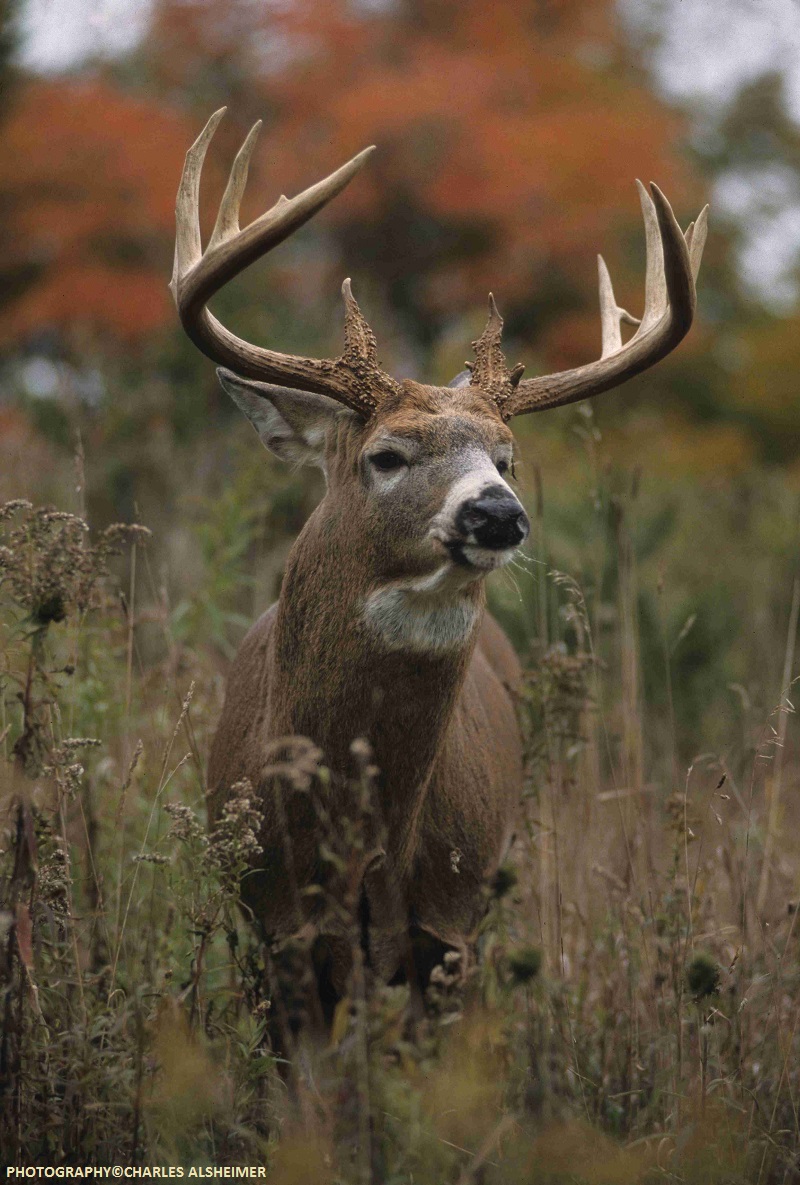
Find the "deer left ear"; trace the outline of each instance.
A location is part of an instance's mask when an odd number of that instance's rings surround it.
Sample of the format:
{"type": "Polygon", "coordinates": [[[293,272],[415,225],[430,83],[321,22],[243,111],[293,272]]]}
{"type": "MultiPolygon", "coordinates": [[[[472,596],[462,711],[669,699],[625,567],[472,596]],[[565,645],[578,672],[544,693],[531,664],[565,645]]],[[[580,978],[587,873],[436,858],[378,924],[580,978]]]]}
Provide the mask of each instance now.
{"type": "Polygon", "coordinates": [[[336,416],[354,414],[343,409],[342,405],[325,396],[240,378],[230,371],[221,368],[216,371],[221,385],[247,417],[268,449],[282,460],[298,465],[312,464],[323,467],[326,434],[329,426],[336,416]]]}

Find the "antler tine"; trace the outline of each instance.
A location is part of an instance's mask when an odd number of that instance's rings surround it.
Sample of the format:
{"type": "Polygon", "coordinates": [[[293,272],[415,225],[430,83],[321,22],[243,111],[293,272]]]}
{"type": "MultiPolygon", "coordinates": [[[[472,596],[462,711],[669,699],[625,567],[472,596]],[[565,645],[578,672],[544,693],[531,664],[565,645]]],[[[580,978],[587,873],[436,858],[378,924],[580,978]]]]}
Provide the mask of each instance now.
{"type": "Polygon", "coordinates": [[[645,300],[643,313],[638,333],[644,333],[659,320],[667,306],[667,293],[664,266],[664,253],[658,216],[653,200],[638,178],[636,184],[639,195],[645,230],[646,271],[645,278],[645,300]]]}
{"type": "Polygon", "coordinates": [[[203,130],[187,152],[176,201],[176,235],[173,274],[169,287],[177,304],[178,298],[178,288],[180,280],[202,256],[202,244],[199,220],[199,192],[202,169],[208,147],[218,125],[228,109],[223,106],[211,116],[203,130]]]}
{"type": "Polygon", "coordinates": [[[502,347],[503,319],[498,310],[493,294],[489,293],[488,303],[489,315],[486,325],[480,337],[472,343],[475,354],[475,363],[465,362],[466,367],[470,374],[469,385],[477,387],[492,399],[501,409],[518,385],[525,368],[521,363],[509,370],[502,347]]]}
{"type": "Polygon", "coordinates": [[[598,269],[601,321],[602,343],[602,358],[614,352],[622,346],[619,311],[613,291],[613,287],[609,272],[602,255],[598,255],[598,269]]]}
{"type": "Polygon", "coordinates": [[[661,236],[663,273],[665,278],[666,300],[662,296],[663,304],[662,317],[666,315],[670,319],[672,331],[678,336],[674,344],[683,337],[691,325],[696,305],[696,291],[688,247],[684,236],[667,199],[655,183],[650,184],[661,236]]]}
{"type": "Polygon", "coordinates": [[[362,364],[377,363],[377,344],[374,334],[362,313],[352,291],[351,280],[348,276],[342,284],[342,294],[345,305],[345,345],[343,355],[354,368],[362,364]]]}
{"type": "Polygon", "coordinates": [[[640,322],[617,304],[608,270],[601,256],[598,263],[602,330],[602,352],[600,360],[568,371],[521,381],[512,396],[497,405],[504,418],[562,405],[595,395],[619,385],[654,364],[673,349],[687,333],[693,319],[696,303],[695,285],[707,229],[707,206],[684,236],[664,195],[652,182],[649,195],[638,182],[645,228],[647,254],[644,313],[640,322]],[[628,343],[622,344],[620,326],[622,321],[639,326],[628,343]]]}
{"type": "Polygon", "coordinates": [[[226,109],[216,112],[187,154],[176,205],[176,246],[174,271],[170,286],[183,326],[194,343],[214,361],[230,368],[240,375],[327,395],[363,415],[370,416],[383,396],[397,388],[397,384],[380,370],[374,357],[360,361],[356,368],[349,350],[339,359],[314,359],[288,355],[253,345],[229,332],[205,307],[209,299],[237,274],[292,234],[344,189],[363,165],[374,148],[367,148],[326,178],[291,199],[282,198],[265,213],[243,229],[239,229],[239,208],[260,123],[252,128],[235,159],[208,247],[202,252],[198,213],[200,177],[208,145],[226,109]]]}
{"type": "Polygon", "coordinates": [[[617,304],[610,275],[602,255],[598,255],[599,290],[600,298],[602,341],[602,350],[601,354],[603,358],[622,347],[621,326],[623,322],[630,325],[639,326],[641,321],[617,304]]]}
{"type": "Polygon", "coordinates": [[[250,161],[262,124],[260,119],[253,126],[236,156],[220,206],[214,229],[207,250],[212,250],[218,245],[229,240],[239,233],[239,216],[241,200],[246,186],[250,161]]]}
{"type": "Polygon", "coordinates": [[[696,220],[687,231],[687,245],[689,252],[693,279],[696,280],[699,270],[707,237],[708,225],[708,214],[709,208],[706,204],[696,220]]]}

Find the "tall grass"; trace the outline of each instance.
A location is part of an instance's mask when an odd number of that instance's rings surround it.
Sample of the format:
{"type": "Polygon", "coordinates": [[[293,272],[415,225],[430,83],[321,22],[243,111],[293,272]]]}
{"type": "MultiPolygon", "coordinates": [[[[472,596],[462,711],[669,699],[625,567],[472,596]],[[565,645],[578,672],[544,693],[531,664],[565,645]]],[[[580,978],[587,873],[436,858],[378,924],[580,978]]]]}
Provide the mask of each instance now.
{"type": "MultiPolygon", "coordinates": [[[[534,542],[492,602],[524,650],[528,672],[520,709],[529,755],[525,797],[512,857],[487,889],[487,915],[476,938],[481,961],[467,970],[452,956],[434,973],[423,1018],[413,1013],[406,988],[376,985],[361,966],[326,1043],[287,1036],[280,1056],[270,1038],[294,1005],[292,993],[307,970],[303,948],[283,953],[280,976],[238,912],[236,882],[258,844],[258,804],[249,786],[239,787],[218,833],[205,831],[205,755],[222,699],[221,661],[251,601],[250,575],[284,544],[259,532],[255,485],[197,515],[195,539],[209,574],[203,586],[171,605],[141,527],[90,533],[82,519],[17,502],[0,509],[0,785],[3,814],[0,869],[0,1156],[6,1164],[267,1165],[270,1182],[524,1185],[535,1182],[788,1182],[800,1180],[800,965],[798,941],[797,767],[790,748],[798,585],[764,665],[735,687],[709,687],[706,668],[686,666],[685,651],[714,630],[666,604],[683,555],[632,477],[595,465],[590,511],[575,532],[548,516],[546,483],[532,474],[534,542]],[[704,728],[726,743],[686,751],[704,728]],[[573,565],[562,540],[572,537],[582,561],[573,565]]],[[[338,870],[338,908],[353,913],[348,874],[363,838],[358,812],[370,810],[367,764],[352,818],[331,829],[328,851],[338,870]]]]}

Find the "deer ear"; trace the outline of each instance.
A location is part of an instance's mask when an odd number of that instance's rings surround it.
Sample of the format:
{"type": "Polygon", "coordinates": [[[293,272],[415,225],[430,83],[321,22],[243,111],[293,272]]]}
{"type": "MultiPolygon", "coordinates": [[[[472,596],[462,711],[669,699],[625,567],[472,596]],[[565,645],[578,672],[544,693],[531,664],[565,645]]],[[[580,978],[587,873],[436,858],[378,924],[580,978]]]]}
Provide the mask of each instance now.
{"type": "Polygon", "coordinates": [[[338,415],[354,415],[334,400],[321,395],[240,378],[231,371],[219,367],[217,374],[223,388],[248,418],[266,447],[279,458],[296,465],[311,464],[323,467],[327,428],[338,415]]]}

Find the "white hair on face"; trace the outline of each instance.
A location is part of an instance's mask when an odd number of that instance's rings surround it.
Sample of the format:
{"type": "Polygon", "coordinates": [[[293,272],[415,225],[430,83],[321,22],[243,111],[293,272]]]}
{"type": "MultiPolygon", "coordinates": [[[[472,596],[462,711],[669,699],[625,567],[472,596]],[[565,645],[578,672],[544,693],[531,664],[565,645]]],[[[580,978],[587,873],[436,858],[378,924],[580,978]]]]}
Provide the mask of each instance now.
{"type": "Polygon", "coordinates": [[[468,640],[477,622],[478,611],[472,602],[463,600],[421,609],[404,589],[388,588],[372,594],[366,601],[364,619],[390,650],[406,650],[418,653],[438,653],[460,647],[468,640]]]}
{"type": "MultiPolygon", "coordinates": [[[[465,587],[506,563],[513,555],[515,548],[498,550],[480,547],[469,535],[462,547],[470,567],[448,560],[429,575],[412,580],[395,582],[375,590],[366,597],[363,607],[363,618],[368,628],[389,650],[403,650],[421,654],[435,654],[458,648],[467,643],[479,620],[480,611],[473,601],[464,595],[465,587]]],[[[477,498],[489,486],[503,486],[514,499],[514,494],[484,451],[470,448],[461,455],[459,468],[440,509],[431,522],[428,537],[445,544],[452,540],[457,516],[464,503],[477,498]]]]}
{"type": "Polygon", "coordinates": [[[517,549],[514,546],[502,549],[489,549],[476,545],[464,544],[462,549],[464,557],[476,568],[488,573],[496,570],[511,561],[517,549]]]}
{"type": "Polygon", "coordinates": [[[513,490],[504,480],[493,463],[483,450],[469,449],[463,453],[465,472],[454,481],[449,490],[440,510],[432,520],[430,533],[433,537],[444,541],[452,537],[456,517],[460,508],[465,502],[478,498],[487,486],[500,486],[506,489],[511,498],[517,500],[513,490]]]}
{"type": "Polygon", "coordinates": [[[417,653],[432,654],[454,649],[466,643],[478,621],[479,609],[472,601],[459,594],[466,583],[474,581],[476,577],[446,563],[430,575],[408,583],[392,584],[376,590],[365,599],[363,614],[365,622],[389,650],[407,650],[417,653]]]}

